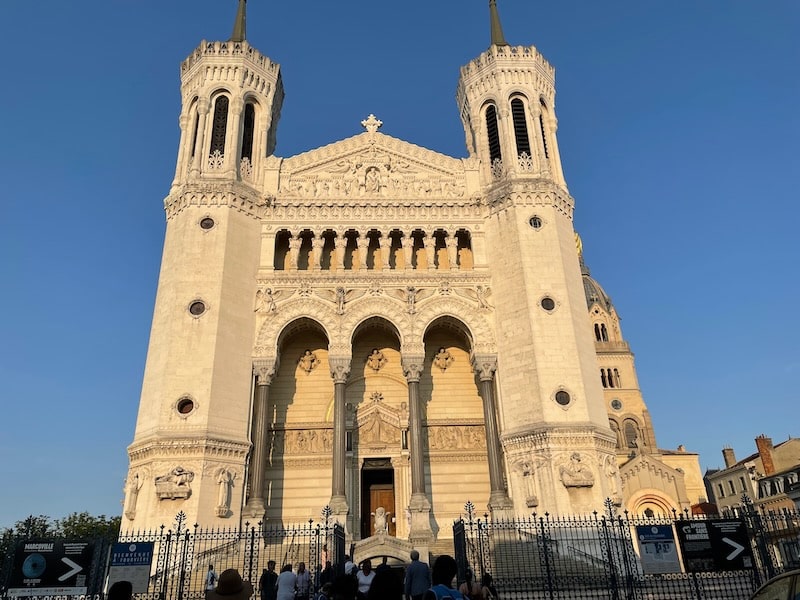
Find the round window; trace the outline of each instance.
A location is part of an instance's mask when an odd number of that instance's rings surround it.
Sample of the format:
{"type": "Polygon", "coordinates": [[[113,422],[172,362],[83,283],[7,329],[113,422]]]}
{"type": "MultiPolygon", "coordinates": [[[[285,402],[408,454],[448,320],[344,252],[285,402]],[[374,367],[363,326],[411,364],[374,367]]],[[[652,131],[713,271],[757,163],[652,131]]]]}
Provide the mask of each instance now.
{"type": "Polygon", "coordinates": [[[177,412],[182,415],[187,415],[194,410],[194,402],[189,398],[181,398],[178,402],[176,406],[177,412]]]}
{"type": "Polygon", "coordinates": [[[190,304],[189,308],[189,312],[194,316],[199,316],[203,314],[206,310],[205,304],[201,301],[195,301],[190,304]]]}
{"type": "Polygon", "coordinates": [[[570,404],[571,400],[569,393],[563,390],[561,390],[555,393],[555,399],[558,404],[562,406],[566,406],[570,404]]]}
{"type": "Polygon", "coordinates": [[[615,399],[612,399],[610,404],[612,408],[613,409],[617,411],[621,410],[623,405],[622,404],[621,400],[617,398],[613,398],[615,399]]]}
{"type": "Polygon", "coordinates": [[[208,230],[213,228],[215,224],[214,220],[210,217],[206,217],[200,220],[200,227],[205,230],[208,230]]]}
{"type": "Polygon", "coordinates": [[[554,310],[556,305],[554,300],[549,297],[542,298],[540,303],[543,309],[550,311],[554,310]]]}
{"type": "Polygon", "coordinates": [[[541,218],[539,216],[533,215],[529,220],[529,222],[530,226],[534,229],[539,229],[543,226],[543,222],[541,218]]]}

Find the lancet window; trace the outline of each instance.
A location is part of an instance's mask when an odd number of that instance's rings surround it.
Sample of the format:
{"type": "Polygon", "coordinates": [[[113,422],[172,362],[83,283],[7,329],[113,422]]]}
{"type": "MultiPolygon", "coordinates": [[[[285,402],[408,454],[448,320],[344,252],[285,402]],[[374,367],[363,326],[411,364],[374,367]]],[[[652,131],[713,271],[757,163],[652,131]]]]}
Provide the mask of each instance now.
{"type": "Polygon", "coordinates": [[[609,341],[607,328],[605,324],[599,323],[595,323],[594,328],[596,339],[596,341],[606,342],[609,341]]]}
{"type": "Polygon", "coordinates": [[[497,111],[494,105],[489,105],[486,110],[485,114],[486,118],[487,132],[490,158],[490,162],[493,166],[496,161],[502,161],[502,156],[499,133],[497,111]]]}
{"type": "Polygon", "coordinates": [[[227,96],[221,95],[216,100],[214,106],[214,116],[212,124],[212,131],[210,147],[210,154],[213,155],[218,152],[221,156],[225,154],[225,142],[226,138],[229,104],[229,100],[227,96]]]}
{"type": "Polygon", "coordinates": [[[546,159],[549,159],[550,157],[547,139],[547,132],[545,118],[544,118],[547,112],[547,107],[544,101],[540,99],[540,110],[539,119],[540,131],[544,154],[546,159]]]}
{"type": "Polygon", "coordinates": [[[523,102],[520,98],[515,98],[511,100],[511,108],[515,137],[517,156],[531,158],[531,151],[525,112],[525,106],[523,102]]]}
{"type": "Polygon", "coordinates": [[[246,159],[252,162],[253,156],[253,150],[255,123],[255,107],[252,102],[248,102],[245,106],[243,120],[242,142],[241,157],[242,159],[246,159]]]}

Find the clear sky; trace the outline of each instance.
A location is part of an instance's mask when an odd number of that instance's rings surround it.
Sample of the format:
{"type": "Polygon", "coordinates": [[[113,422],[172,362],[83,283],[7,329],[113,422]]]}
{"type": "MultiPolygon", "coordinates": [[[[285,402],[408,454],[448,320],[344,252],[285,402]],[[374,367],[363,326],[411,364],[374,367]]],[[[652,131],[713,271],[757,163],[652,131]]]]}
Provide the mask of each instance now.
{"type": "MultiPolygon", "coordinates": [[[[636,357],[640,384],[654,420],[659,446],[699,451],[703,468],[721,466],[721,447],[732,445],[740,458],[754,451],[753,437],[763,433],[778,441],[800,434],[800,332],[797,234],[800,162],[800,3],[796,0],[559,0],[498,0],[506,36],[513,45],[535,45],[556,68],[560,150],[588,265],[615,302],[636,357]]],[[[0,6],[0,37],[5,43],[0,100],[0,201],[6,226],[0,237],[0,528],[33,513],[60,517],[75,511],[120,515],[127,446],[132,440],[165,227],[162,203],[174,173],[178,137],[179,63],[204,39],[228,39],[236,8],[236,0],[5,0],[0,6]]],[[[287,94],[278,132],[277,155],[287,156],[360,133],[360,121],[373,112],[385,123],[381,132],[454,156],[465,156],[464,136],[454,99],[459,67],[486,49],[490,40],[486,0],[300,2],[249,0],[248,39],[281,65],[287,94]]]]}

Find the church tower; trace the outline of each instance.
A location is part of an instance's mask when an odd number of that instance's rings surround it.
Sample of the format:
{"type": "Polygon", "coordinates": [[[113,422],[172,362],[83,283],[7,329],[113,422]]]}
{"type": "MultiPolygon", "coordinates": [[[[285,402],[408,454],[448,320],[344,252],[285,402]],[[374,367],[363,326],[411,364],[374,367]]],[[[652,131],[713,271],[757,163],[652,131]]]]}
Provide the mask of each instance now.
{"type": "Polygon", "coordinates": [[[490,0],[491,44],[488,50],[462,68],[457,97],[470,154],[479,160],[484,197],[487,255],[496,310],[499,381],[505,457],[516,484],[515,498],[524,497],[528,508],[555,513],[581,513],[602,505],[604,497],[618,497],[614,447],[600,384],[596,375],[597,361],[587,313],[572,219],[574,203],[568,192],[561,167],[556,134],[554,69],[534,47],[509,46],[503,34],[495,0],[490,0]]]}
{"type": "Polygon", "coordinates": [[[240,0],[232,37],[224,42],[202,42],[180,66],[181,88],[180,141],[176,171],[169,195],[165,198],[166,228],[162,262],[134,441],[129,448],[130,465],[122,525],[169,523],[180,510],[192,520],[212,515],[226,517],[242,503],[248,450],[252,372],[251,359],[254,331],[252,292],[259,263],[265,198],[259,190],[259,174],[274,150],[276,128],[284,95],[279,66],[248,44],[246,37],[246,0],[240,0]]]}

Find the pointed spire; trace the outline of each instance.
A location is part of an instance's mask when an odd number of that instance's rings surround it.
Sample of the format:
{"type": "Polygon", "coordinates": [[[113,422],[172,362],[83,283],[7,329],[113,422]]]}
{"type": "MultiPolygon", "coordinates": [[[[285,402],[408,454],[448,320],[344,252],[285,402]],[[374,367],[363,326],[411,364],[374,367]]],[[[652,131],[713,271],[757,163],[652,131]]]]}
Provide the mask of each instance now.
{"type": "Polygon", "coordinates": [[[243,42],[246,38],[246,4],[247,0],[239,0],[239,4],[235,23],[232,36],[229,41],[236,42],[243,42]]]}
{"type": "Polygon", "coordinates": [[[506,46],[510,45],[506,41],[503,32],[496,3],[496,0],[490,0],[489,2],[491,26],[491,45],[502,46],[506,46]]]}

